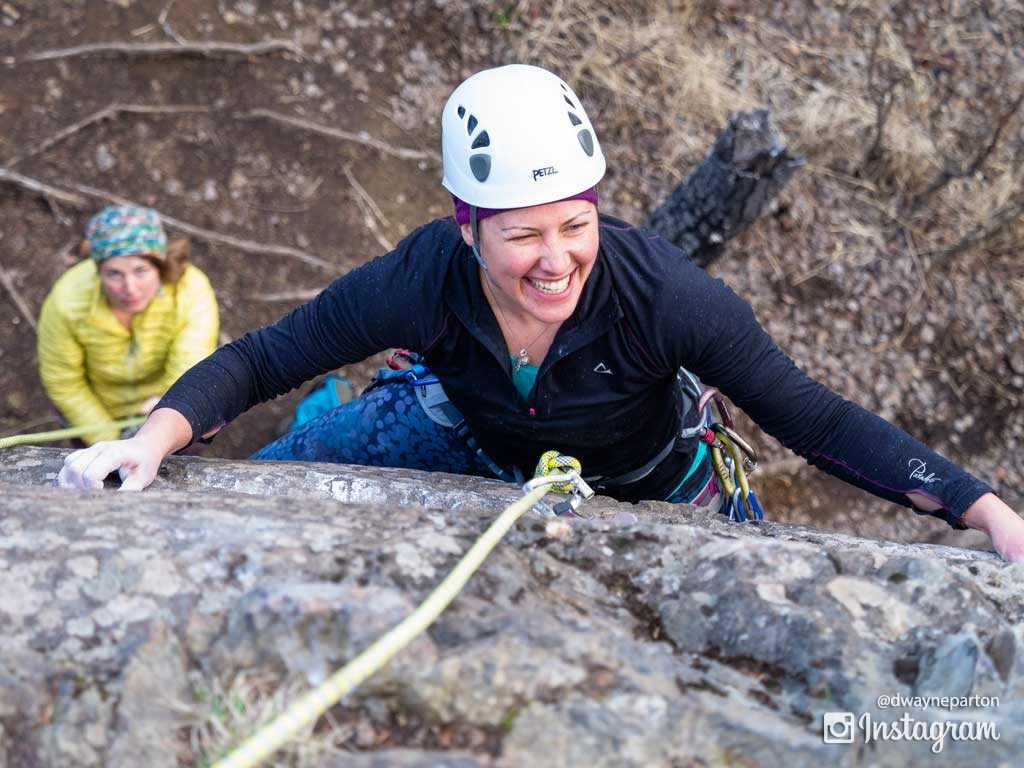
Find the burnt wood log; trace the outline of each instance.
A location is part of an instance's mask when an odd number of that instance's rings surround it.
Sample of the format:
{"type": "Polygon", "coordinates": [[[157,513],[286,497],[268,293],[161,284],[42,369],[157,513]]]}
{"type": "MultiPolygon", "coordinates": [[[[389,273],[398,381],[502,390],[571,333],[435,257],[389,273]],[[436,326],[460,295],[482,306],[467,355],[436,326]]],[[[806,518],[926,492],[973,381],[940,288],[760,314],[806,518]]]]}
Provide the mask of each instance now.
{"type": "Polygon", "coordinates": [[[769,110],[760,109],[735,114],[704,160],[647,219],[645,226],[679,247],[698,265],[706,267],[721,255],[726,242],[744,230],[762,214],[805,160],[790,153],[771,123],[769,110]]]}

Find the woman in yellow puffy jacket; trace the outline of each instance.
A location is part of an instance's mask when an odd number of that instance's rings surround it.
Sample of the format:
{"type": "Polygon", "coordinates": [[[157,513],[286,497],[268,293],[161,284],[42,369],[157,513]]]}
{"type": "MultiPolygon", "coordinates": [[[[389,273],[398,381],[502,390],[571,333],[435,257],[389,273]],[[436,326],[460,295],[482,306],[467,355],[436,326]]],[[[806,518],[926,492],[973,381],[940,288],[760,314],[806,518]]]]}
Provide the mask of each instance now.
{"type": "MultiPolygon", "coordinates": [[[[45,390],[69,426],[103,423],[150,411],[162,395],[183,372],[216,349],[219,325],[217,301],[207,276],[188,261],[188,241],[176,240],[169,243],[157,212],[138,206],[109,206],[94,216],[89,222],[81,251],[88,257],[65,272],[55,283],[41,309],[38,337],[39,372],[45,390]]],[[[88,444],[120,437],[115,428],[88,433],[82,438],[88,444]]]]}

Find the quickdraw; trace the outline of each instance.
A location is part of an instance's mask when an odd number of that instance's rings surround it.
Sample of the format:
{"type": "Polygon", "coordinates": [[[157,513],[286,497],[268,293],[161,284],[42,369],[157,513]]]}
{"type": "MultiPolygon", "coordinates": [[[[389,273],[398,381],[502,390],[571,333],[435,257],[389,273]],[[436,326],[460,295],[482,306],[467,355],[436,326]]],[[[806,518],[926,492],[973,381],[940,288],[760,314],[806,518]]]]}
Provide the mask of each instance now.
{"type": "Polygon", "coordinates": [[[701,440],[709,446],[713,467],[720,490],[723,495],[723,506],[721,510],[729,519],[744,522],[749,519],[764,520],[764,514],[755,494],[749,485],[748,476],[756,470],[758,459],[755,449],[735,431],[730,413],[722,395],[715,388],[707,388],[698,403],[702,413],[713,401],[721,420],[699,428],[699,435],[701,440]]]}

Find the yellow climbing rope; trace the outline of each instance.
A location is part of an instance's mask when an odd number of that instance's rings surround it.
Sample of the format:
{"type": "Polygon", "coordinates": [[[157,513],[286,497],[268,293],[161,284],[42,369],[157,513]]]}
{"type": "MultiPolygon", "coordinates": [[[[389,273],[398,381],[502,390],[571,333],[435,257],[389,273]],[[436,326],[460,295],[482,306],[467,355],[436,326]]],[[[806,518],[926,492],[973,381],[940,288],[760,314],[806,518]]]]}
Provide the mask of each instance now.
{"type": "MultiPolygon", "coordinates": [[[[525,495],[507,507],[475,543],[449,574],[413,613],[316,688],[302,696],[282,713],[259,730],[225,758],[214,764],[213,768],[250,768],[263,761],[305,727],[314,722],[344,696],[384,665],[432,623],[456,597],[493,549],[521,516],[542,499],[549,490],[561,488],[588,499],[593,493],[578,474],[579,462],[572,458],[576,468],[562,474],[554,474],[538,466],[538,476],[524,485],[525,495]]],[[[554,467],[574,466],[554,461],[548,462],[554,467]]]]}
{"type": "Polygon", "coordinates": [[[146,420],[146,416],[136,416],[118,420],[91,424],[48,431],[16,435],[0,438],[0,449],[26,444],[35,444],[79,437],[103,431],[114,429],[120,430],[140,425],[146,420]]]}
{"type": "MultiPolygon", "coordinates": [[[[581,463],[574,457],[562,454],[552,449],[542,454],[535,470],[535,478],[546,477],[551,475],[573,471],[578,474],[582,473],[581,463]]],[[[574,483],[569,482],[553,485],[550,490],[560,493],[572,493],[574,489],[574,483]]]]}

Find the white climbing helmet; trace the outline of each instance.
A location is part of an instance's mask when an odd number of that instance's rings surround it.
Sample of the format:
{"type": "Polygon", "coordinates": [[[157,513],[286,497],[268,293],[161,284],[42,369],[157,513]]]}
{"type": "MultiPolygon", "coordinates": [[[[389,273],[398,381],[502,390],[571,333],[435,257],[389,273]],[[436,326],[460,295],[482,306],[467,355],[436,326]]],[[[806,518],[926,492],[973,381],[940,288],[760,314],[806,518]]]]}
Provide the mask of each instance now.
{"type": "Polygon", "coordinates": [[[473,207],[498,209],[521,208],[564,199],[596,185],[605,173],[606,163],[592,125],[577,97],[565,82],[548,70],[528,65],[508,65],[478,72],[461,83],[451,94],[442,112],[443,187],[473,207]]]}

